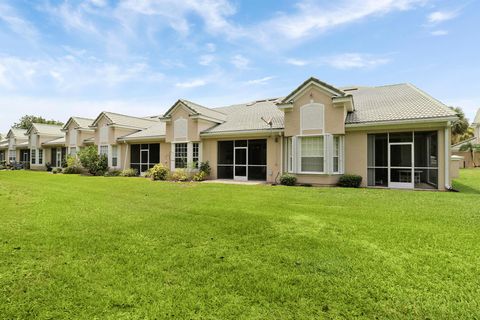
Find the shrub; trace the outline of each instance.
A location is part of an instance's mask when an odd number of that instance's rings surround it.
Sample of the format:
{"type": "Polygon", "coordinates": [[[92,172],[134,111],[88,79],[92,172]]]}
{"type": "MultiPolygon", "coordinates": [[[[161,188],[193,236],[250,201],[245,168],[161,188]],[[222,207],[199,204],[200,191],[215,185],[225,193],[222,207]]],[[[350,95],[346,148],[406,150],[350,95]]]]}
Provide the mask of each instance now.
{"type": "Polygon", "coordinates": [[[135,177],[139,174],[138,173],[137,169],[131,168],[123,170],[120,174],[120,176],[125,177],[135,177]]]}
{"type": "Polygon", "coordinates": [[[153,180],[167,180],[169,174],[169,170],[164,165],[160,163],[161,164],[156,164],[153,168],[149,169],[146,175],[146,177],[150,178],[153,180]]]}
{"type": "Polygon", "coordinates": [[[357,188],[360,187],[362,181],[362,177],[358,175],[348,174],[344,174],[346,175],[341,176],[338,183],[338,186],[343,187],[357,188]]]}
{"type": "Polygon", "coordinates": [[[45,164],[46,170],[47,172],[51,172],[52,170],[52,166],[50,162],[48,162],[45,164]]]}
{"type": "Polygon", "coordinates": [[[82,170],[81,169],[78,165],[74,165],[70,166],[67,166],[67,167],[63,169],[63,173],[66,174],[80,174],[82,170]]]}
{"type": "Polygon", "coordinates": [[[297,180],[297,178],[293,175],[286,173],[284,173],[280,178],[280,183],[283,185],[289,186],[293,186],[296,184],[297,180]]]}
{"type": "Polygon", "coordinates": [[[90,174],[98,176],[104,175],[108,170],[108,159],[106,155],[99,155],[97,151],[97,146],[88,146],[78,152],[78,158],[81,164],[90,174]]]}
{"type": "Polygon", "coordinates": [[[210,176],[211,172],[211,168],[209,164],[209,161],[205,161],[207,162],[201,162],[199,165],[199,171],[205,173],[205,178],[209,176],[210,176]]]}
{"type": "Polygon", "coordinates": [[[52,171],[53,174],[62,173],[62,169],[60,168],[53,168],[52,171]]]}
{"type": "Polygon", "coordinates": [[[186,170],[184,169],[177,169],[171,173],[169,178],[170,178],[171,181],[186,181],[188,180],[188,176],[186,170]]]}
{"type": "Polygon", "coordinates": [[[104,176],[107,177],[117,177],[121,175],[122,173],[122,171],[118,170],[113,170],[105,172],[104,176]]]}
{"type": "Polygon", "coordinates": [[[193,177],[192,180],[195,181],[204,181],[207,177],[207,176],[206,172],[202,171],[197,172],[193,177]]]}

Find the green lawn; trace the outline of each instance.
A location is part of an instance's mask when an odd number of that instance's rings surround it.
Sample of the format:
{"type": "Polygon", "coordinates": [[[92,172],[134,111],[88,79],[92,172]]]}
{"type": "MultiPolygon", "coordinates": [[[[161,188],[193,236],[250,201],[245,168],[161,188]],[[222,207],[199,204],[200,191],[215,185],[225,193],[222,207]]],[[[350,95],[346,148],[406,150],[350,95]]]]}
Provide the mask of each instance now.
{"type": "Polygon", "coordinates": [[[480,170],[464,170],[455,185],[461,193],[352,189],[152,182],[142,178],[113,178],[55,175],[38,172],[0,172],[0,318],[73,319],[125,319],[140,318],[219,319],[396,318],[441,319],[480,318],[480,170]]]}

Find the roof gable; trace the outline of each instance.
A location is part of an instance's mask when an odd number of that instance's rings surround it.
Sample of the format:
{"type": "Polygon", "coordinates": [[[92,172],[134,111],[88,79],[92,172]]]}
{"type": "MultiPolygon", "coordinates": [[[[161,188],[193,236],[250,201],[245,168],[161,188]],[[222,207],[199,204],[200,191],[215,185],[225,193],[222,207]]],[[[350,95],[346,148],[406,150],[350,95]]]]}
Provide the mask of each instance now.
{"type": "Polygon", "coordinates": [[[158,120],[137,117],[131,116],[110,112],[102,112],[93,122],[89,127],[96,127],[99,121],[103,118],[107,119],[108,125],[115,125],[132,128],[143,129],[147,128],[158,122],[158,120]]]}
{"type": "Polygon", "coordinates": [[[214,122],[221,123],[226,120],[226,115],[223,113],[214,109],[205,107],[190,101],[184,99],[180,99],[163,115],[162,119],[166,119],[170,118],[172,114],[177,108],[182,107],[186,108],[192,116],[197,116],[214,122]]]}
{"type": "Polygon", "coordinates": [[[23,129],[13,128],[11,128],[7,134],[6,138],[15,138],[19,137],[22,138],[26,138],[24,137],[27,133],[27,130],[23,129]]]}
{"type": "Polygon", "coordinates": [[[93,119],[78,117],[70,117],[69,119],[63,127],[62,130],[66,131],[68,128],[72,123],[77,127],[74,128],[79,128],[88,129],[91,124],[92,124],[94,120],[93,119]]]}
{"type": "Polygon", "coordinates": [[[477,111],[477,112],[472,124],[480,125],[480,107],[477,111]]]}
{"type": "Polygon", "coordinates": [[[41,135],[51,135],[62,136],[63,132],[61,131],[62,127],[61,125],[56,125],[37,123],[32,123],[31,127],[29,128],[25,134],[28,135],[33,131],[35,133],[41,135]]]}
{"type": "Polygon", "coordinates": [[[314,77],[311,77],[305,81],[282,100],[281,103],[290,103],[293,99],[304,91],[308,86],[313,85],[319,88],[328,93],[333,97],[342,97],[346,95],[343,91],[333,86],[314,77]]]}

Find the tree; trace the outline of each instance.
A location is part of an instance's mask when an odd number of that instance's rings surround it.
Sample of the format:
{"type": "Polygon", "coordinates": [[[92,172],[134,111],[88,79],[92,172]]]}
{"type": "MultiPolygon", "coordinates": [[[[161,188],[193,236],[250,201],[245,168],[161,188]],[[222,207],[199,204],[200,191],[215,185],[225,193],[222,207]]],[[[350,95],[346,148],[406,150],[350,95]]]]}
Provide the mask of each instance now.
{"type": "Polygon", "coordinates": [[[64,123],[54,120],[47,120],[40,116],[26,115],[22,117],[21,117],[19,121],[13,125],[13,128],[22,129],[29,129],[33,123],[51,124],[54,125],[63,125],[64,123]]]}
{"type": "Polygon", "coordinates": [[[452,143],[456,143],[461,141],[465,139],[465,135],[467,135],[469,131],[469,122],[467,118],[466,119],[465,114],[462,109],[463,108],[457,107],[450,107],[456,114],[458,116],[458,120],[452,122],[451,132],[452,138],[452,143]]]}
{"type": "Polygon", "coordinates": [[[461,151],[465,151],[470,152],[470,153],[472,160],[473,166],[476,167],[475,158],[475,152],[480,152],[480,144],[474,144],[471,142],[469,142],[462,145],[459,150],[461,151]]]}

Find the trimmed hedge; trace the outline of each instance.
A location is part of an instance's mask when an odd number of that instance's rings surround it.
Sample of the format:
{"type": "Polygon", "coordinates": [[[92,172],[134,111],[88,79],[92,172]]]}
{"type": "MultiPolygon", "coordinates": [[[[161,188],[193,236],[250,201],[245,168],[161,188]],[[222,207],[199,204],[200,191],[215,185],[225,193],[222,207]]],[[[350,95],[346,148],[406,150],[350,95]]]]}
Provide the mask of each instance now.
{"type": "Polygon", "coordinates": [[[296,184],[297,180],[297,178],[291,174],[285,173],[280,178],[280,183],[283,185],[289,186],[293,186],[296,184]]]}
{"type": "Polygon", "coordinates": [[[358,175],[350,174],[346,174],[342,176],[341,176],[338,183],[338,186],[343,187],[353,188],[357,188],[360,187],[362,181],[362,177],[358,175]]]}

